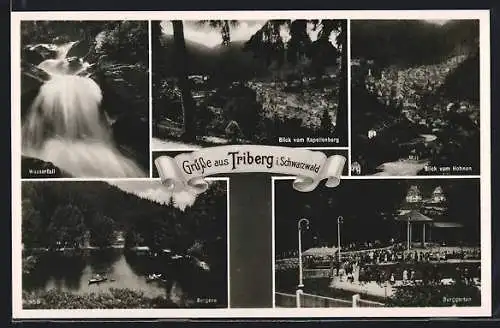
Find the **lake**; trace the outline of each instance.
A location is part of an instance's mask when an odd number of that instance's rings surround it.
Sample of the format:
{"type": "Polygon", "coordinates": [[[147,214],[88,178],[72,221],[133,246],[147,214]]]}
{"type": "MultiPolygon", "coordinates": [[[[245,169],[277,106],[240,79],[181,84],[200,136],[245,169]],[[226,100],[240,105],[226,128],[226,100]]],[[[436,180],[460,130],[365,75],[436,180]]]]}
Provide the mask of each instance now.
{"type": "Polygon", "coordinates": [[[59,252],[47,252],[38,256],[38,261],[29,273],[24,273],[22,284],[23,291],[46,291],[54,289],[80,295],[93,292],[105,292],[112,288],[124,288],[142,292],[146,296],[151,298],[165,296],[169,299],[184,303],[183,300],[202,298],[216,298],[218,302],[213,305],[218,307],[227,305],[227,290],[226,269],[222,267],[212,266],[210,271],[206,272],[195,266],[186,264],[167,264],[165,258],[140,255],[118,249],[110,249],[108,250],[98,250],[84,251],[77,254],[66,254],[59,252]],[[166,278],[165,282],[160,281],[146,282],[146,276],[152,273],[163,273],[166,278]],[[97,274],[106,276],[108,281],[89,285],[88,281],[97,274]]]}

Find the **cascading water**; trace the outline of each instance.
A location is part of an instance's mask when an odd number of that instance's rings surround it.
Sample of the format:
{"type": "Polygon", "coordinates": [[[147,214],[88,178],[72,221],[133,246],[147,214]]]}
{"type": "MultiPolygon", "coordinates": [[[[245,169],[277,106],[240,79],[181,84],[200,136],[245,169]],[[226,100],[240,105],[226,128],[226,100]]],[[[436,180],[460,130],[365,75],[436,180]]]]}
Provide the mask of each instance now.
{"type": "Polygon", "coordinates": [[[66,56],[73,43],[60,46],[57,59],[48,59],[38,65],[51,75],[51,79],[42,85],[31,107],[22,127],[22,149],[23,155],[37,158],[52,163],[74,177],[144,177],[145,173],[131,160],[122,155],[113,143],[111,128],[99,108],[102,100],[102,93],[100,87],[90,78],[77,75],[90,66],[79,59],[69,61],[66,56]]]}

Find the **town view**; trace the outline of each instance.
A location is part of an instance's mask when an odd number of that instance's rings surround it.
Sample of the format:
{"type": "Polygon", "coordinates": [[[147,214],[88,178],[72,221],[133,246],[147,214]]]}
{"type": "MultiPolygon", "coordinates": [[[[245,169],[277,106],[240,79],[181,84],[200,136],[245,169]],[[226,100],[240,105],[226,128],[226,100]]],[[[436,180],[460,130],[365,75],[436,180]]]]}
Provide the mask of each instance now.
{"type": "Polygon", "coordinates": [[[352,81],[352,160],[351,172],[356,175],[462,175],[479,174],[479,129],[480,125],[479,108],[479,21],[450,21],[440,24],[424,21],[352,21],[352,59],[351,63],[352,81]]]}
{"type": "Polygon", "coordinates": [[[153,148],[159,150],[184,148],[235,143],[247,143],[290,146],[345,146],[347,138],[347,98],[346,20],[271,20],[266,21],[155,21],[152,26],[153,50],[153,148]]]}

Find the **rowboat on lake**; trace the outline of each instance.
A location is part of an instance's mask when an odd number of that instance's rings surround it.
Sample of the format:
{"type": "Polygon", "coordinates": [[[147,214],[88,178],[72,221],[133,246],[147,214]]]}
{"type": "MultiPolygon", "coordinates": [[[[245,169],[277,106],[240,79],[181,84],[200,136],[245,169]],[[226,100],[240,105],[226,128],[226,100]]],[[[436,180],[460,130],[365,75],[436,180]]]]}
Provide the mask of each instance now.
{"type": "Polygon", "coordinates": [[[156,280],[160,280],[162,278],[162,274],[158,274],[154,273],[153,274],[149,274],[146,278],[147,283],[148,282],[151,282],[156,280]]]}
{"type": "Polygon", "coordinates": [[[89,285],[91,284],[100,283],[108,280],[108,278],[98,275],[97,275],[93,278],[89,279],[88,283],[89,285]]]}

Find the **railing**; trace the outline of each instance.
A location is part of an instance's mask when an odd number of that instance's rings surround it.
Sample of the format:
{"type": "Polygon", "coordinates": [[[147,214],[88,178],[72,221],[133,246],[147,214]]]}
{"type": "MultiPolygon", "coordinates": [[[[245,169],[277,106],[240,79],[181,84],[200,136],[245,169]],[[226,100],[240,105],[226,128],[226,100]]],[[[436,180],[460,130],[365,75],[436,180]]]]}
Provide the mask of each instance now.
{"type": "Polygon", "coordinates": [[[353,307],[353,302],[348,300],[338,299],[321,296],[305,293],[300,294],[301,307],[311,308],[311,307],[315,308],[322,307],[353,307]]]}
{"type": "Polygon", "coordinates": [[[284,308],[296,307],[296,295],[290,294],[285,293],[275,292],[275,306],[278,307],[286,307],[284,308]]]}
{"type": "Polygon", "coordinates": [[[286,293],[275,292],[275,307],[300,307],[311,308],[344,307],[384,307],[383,303],[365,300],[360,299],[359,294],[352,295],[352,300],[339,299],[299,292],[295,295],[286,293]],[[298,301],[300,298],[300,305],[298,301]]]}
{"type": "MultiPolygon", "coordinates": [[[[382,303],[373,301],[365,300],[358,298],[356,302],[356,306],[354,307],[384,307],[384,304],[382,303]]],[[[356,296],[355,294],[354,296],[356,296]]],[[[354,297],[353,298],[354,300],[354,297]]]]}

